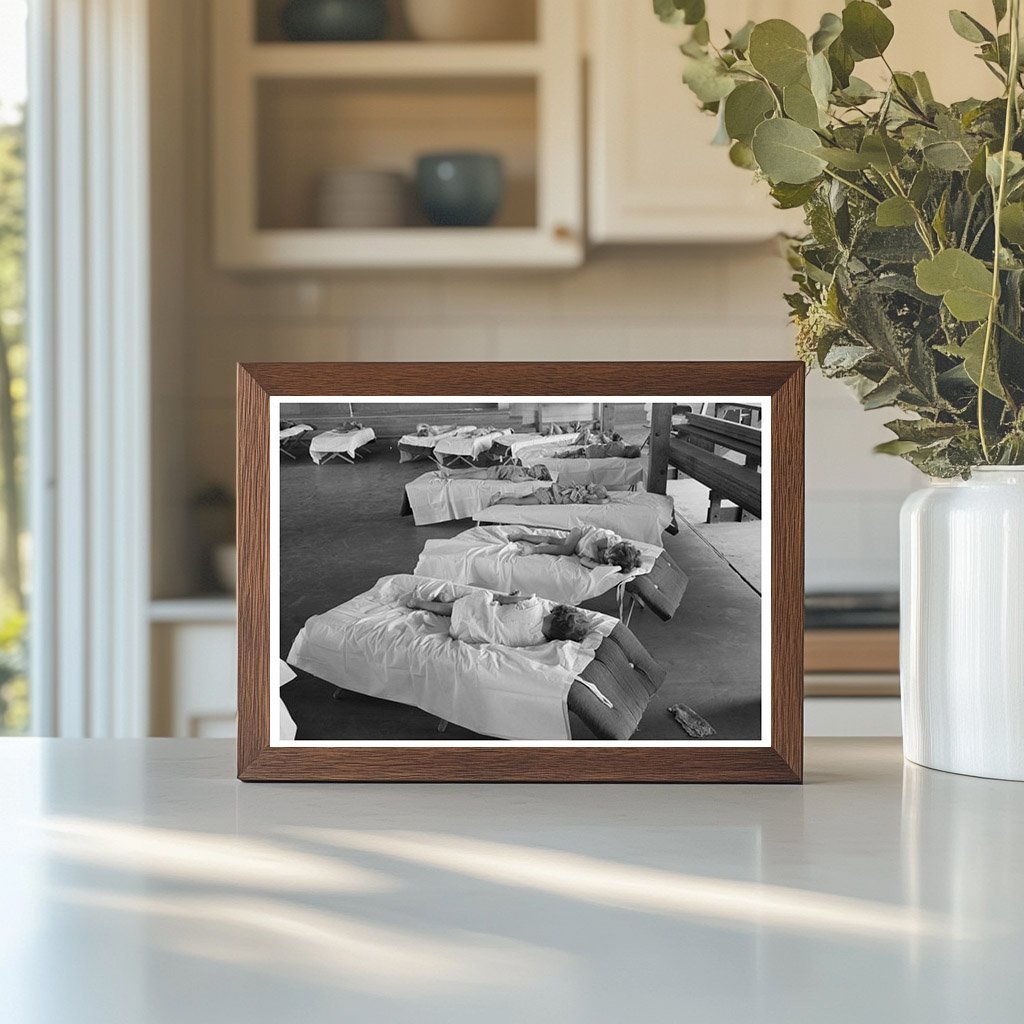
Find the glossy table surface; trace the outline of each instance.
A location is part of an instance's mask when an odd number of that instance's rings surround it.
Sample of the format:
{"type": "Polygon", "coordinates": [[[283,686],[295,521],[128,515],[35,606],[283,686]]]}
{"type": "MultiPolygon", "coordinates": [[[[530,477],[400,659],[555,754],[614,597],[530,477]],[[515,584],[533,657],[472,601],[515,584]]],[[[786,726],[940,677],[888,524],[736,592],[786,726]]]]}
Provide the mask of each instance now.
{"type": "Polygon", "coordinates": [[[126,741],[12,740],[0,742],[0,862],[4,891],[0,914],[0,1018],[11,1024],[270,1022],[662,1022],[1004,1022],[1024,1020],[1024,785],[947,775],[902,763],[898,740],[809,740],[805,787],[241,785],[233,780],[233,745],[219,741],[126,741]]]}

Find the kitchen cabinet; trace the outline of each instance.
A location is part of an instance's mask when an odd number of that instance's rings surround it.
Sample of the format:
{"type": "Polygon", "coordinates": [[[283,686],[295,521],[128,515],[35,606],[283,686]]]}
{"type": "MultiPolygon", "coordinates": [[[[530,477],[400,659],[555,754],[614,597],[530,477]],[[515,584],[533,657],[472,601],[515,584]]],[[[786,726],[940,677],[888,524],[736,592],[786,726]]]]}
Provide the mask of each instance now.
{"type": "MultiPolygon", "coordinates": [[[[701,243],[753,241],[803,229],[801,212],[775,210],[764,183],[754,182],[750,173],[730,164],[726,148],[709,145],[716,129],[715,119],[701,113],[681,78],[684,61],[677,49],[690,29],[660,23],[645,0],[588,0],[588,154],[589,232],[592,243],[701,243]]],[[[902,0],[886,11],[896,26],[895,37],[888,56],[894,67],[928,72],[936,95],[942,101],[996,94],[998,84],[972,55],[972,46],[954,34],[944,8],[923,0],[902,0]]],[[[709,0],[707,8],[714,38],[721,38],[723,28],[737,29],[750,19],[786,18],[810,35],[823,12],[844,6],[821,0],[709,0]]],[[[858,74],[878,84],[888,75],[880,60],[859,64],[858,74]]],[[[960,6],[986,23],[993,21],[989,0],[969,0],[960,6]]]]}
{"type": "Polygon", "coordinates": [[[234,270],[367,267],[533,267],[578,265],[583,257],[582,71],[578,5],[564,0],[537,0],[534,38],[484,42],[421,42],[400,31],[392,38],[369,42],[292,42],[280,37],[277,0],[219,0],[211,5],[213,110],[212,115],[214,247],[217,265],[234,270]],[[468,150],[497,153],[503,161],[506,183],[504,200],[494,224],[482,228],[430,227],[410,195],[402,227],[325,228],[317,218],[314,196],[325,175],[339,168],[399,172],[410,187],[417,157],[425,152],[468,150]]]}

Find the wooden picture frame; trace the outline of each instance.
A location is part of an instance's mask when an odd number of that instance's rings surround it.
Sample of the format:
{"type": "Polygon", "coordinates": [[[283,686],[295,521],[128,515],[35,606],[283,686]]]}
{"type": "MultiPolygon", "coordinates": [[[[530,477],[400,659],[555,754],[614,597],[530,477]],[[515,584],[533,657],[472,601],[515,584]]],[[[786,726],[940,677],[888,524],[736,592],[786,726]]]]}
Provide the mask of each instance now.
{"type": "MultiPolygon", "coordinates": [[[[237,373],[238,617],[238,778],[244,781],[641,782],[794,783],[802,781],[803,730],[804,368],[798,361],[768,362],[498,363],[301,363],[239,364],[237,373]],[[271,594],[271,459],[279,457],[271,420],[271,399],[293,396],[351,397],[460,396],[504,396],[524,404],[533,396],[619,396],[724,395],[765,399],[770,408],[770,612],[770,735],[758,746],[521,746],[499,743],[476,746],[406,745],[279,746],[271,743],[271,594]]],[[[651,449],[669,451],[671,428],[652,413],[651,449]]]]}

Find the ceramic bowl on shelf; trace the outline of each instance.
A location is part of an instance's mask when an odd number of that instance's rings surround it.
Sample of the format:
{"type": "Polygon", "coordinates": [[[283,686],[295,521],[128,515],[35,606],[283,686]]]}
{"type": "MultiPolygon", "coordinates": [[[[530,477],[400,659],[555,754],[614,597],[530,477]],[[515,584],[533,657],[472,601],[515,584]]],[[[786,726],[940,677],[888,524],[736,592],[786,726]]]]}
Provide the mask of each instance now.
{"type": "Polygon", "coordinates": [[[316,198],[316,222],[318,227],[325,228],[366,230],[401,227],[405,224],[408,205],[408,184],[405,176],[397,172],[358,167],[342,167],[326,171],[320,178],[316,198]]]}
{"type": "Polygon", "coordinates": [[[281,11],[281,26],[286,39],[293,41],[366,41],[382,39],[386,31],[388,20],[387,0],[290,0],[281,11]]]}
{"type": "Polygon", "coordinates": [[[535,38],[536,0],[404,0],[404,9],[409,26],[416,38],[425,41],[476,41],[521,40],[535,38]]]}
{"type": "Polygon", "coordinates": [[[454,227],[481,227],[491,222],[497,213],[504,196],[504,173],[502,159],[495,154],[479,152],[448,152],[422,155],[417,161],[416,188],[420,203],[427,218],[433,226],[454,227]]]}

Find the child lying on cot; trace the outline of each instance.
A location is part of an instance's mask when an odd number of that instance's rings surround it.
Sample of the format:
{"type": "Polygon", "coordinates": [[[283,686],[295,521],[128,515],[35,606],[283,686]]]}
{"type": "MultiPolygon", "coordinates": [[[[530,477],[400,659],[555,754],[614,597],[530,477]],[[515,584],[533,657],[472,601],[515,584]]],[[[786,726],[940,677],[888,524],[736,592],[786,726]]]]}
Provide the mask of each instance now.
{"type": "Polygon", "coordinates": [[[642,559],[640,550],[611,531],[593,526],[572,529],[565,537],[515,532],[508,534],[509,540],[533,546],[530,553],[563,556],[578,555],[583,564],[591,568],[601,565],[617,565],[623,573],[629,573],[640,566],[642,559]]]}
{"type": "Polygon", "coordinates": [[[529,495],[521,496],[495,496],[489,504],[533,505],[606,504],[610,499],[606,488],[599,484],[578,484],[560,485],[554,482],[550,486],[539,488],[529,495]]]}
{"type": "Polygon", "coordinates": [[[443,468],[436,470],[437,478],[464,480],[472,479],[491,480],[500,480],[510,482],[523,482],[531,480],[549,480],[550,476],[546,468],[542,466],[534,467],[524,467],[512,464],[504,464],[480,469],[457,469],[443,468]]]}
{"type": "Polygon", "coordinates": [[[550,641],[582,641],[590,631],[586,619],[577,609],[564,605],[557,605],[549,613],[537,597],[525,597],[517,593],[506,595],[481,590],[451,602],[429,601],[413,597],[406,604],[411,609],[422,610],[452,618],[448,633],[453,639],[474,644],[497,644],[509,647],[531,647],[550,641]]]}

